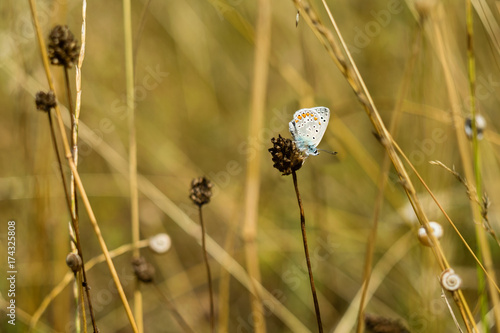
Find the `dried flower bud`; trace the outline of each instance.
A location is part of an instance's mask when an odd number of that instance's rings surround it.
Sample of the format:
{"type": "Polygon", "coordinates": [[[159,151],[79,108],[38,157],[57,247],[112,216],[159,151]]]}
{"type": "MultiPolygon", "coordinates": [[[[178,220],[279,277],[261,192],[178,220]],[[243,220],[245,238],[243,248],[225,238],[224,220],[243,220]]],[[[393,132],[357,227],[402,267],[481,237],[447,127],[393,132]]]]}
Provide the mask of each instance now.
{"type": "Polygon", "coordinates": [[[52,65],[57,65],[64,66],[68,68],[72,67],[76,63],[79,56],[79,43],[66,25],[65,26],[57,25],[51,31],[49,36],[48,51],[48,55],[52,65]]]}
{"type": "Polygon", "coordinates": [[[69,253],[66,258],[66,263],[69,268],[75,273],[79,271],[80,270],[82,266],[82,262],[81,258],[78,254],[74,253],[69,253]]]}
{"type": "Polygon", "coordinates": [[[271,142],[273,143],[273,147],[268,149],[272,156],[272,160],[274,163],[273,167],[277,169],[284,175],[288,175],[292,173],[292,171],[296,171],[301,168],[302,165],[305,160],[305,158],[292,140],[282,138],[280,134],[277,139],[272,137],[271,142]]]}
{"type": "Polygon", "coordinates": [[[408,333],[411,332],[402,325],[399,321],[379,316],[369,314],[365,314],[365,321],[366,331],[372,333],[408,333]]]}
{"type": "Polygon", "coordinates": [[[162,233],[154,236],[149,239],[149,246],[151,250],[158,254],[162,254],[167,252],[170,249],[171,245],[171,239],[166,233],[162,233]]]}
{"type": "Polygon", "coordinates": [[[38,91],[36,95],[35,101],[37,109],[41,111],[49,112],[51,108],[53,108],[57,105],[55,95],[53,91],[49,91],[46,93],[42,91],[38,91]]]}
{"type": "Polygon", "coordinates": [[[212,194],[211,188],[213,187],[212,183],[204,177],[200,177],[192,180],[190,194],[191,199],[196,205],[201,206],[210,202],[210,198],[212,194]]]}
{"type": "Polygon", "coordinates": [[[139,281],[147,283],[152,282],[154,277],[155,271],[155,269],[153,265],[146,261],[147,260],[143,257],[137,257],[132,259],[132,265],[136,276],[139,281]]]}

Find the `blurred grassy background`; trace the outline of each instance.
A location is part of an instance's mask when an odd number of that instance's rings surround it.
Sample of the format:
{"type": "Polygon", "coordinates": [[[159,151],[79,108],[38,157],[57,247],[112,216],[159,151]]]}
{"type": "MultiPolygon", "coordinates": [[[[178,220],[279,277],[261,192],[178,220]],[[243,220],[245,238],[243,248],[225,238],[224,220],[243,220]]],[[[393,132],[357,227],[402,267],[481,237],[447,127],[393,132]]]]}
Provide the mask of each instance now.
{"type": "MultiPolygon", "coordinates": [[[[247,140],[254,56],[254,34],[257,9],[254,1],[233,0],[185,1],[151,1],[138,39],[135,63],[137,111],[138,171],[197,222],[188,194],[191,179],[204,174],[216,184],[213,201],[204,208],[208,233],[223,248],[231,238],[234,246],[226,250],[244,266],[243,242],[241,236],[246,158],[262,153],[258,230],[259,259],[263,285],[312,332],[316,327],[300,233],[299,214],[291,177],[282,177],[273,167],[268,151],[271,136],[289,136],[287,124],[296,109],[321,105],[329,107],[333,116],[320,148],[340,152],[335,158],[325,153],[308,159],[298,175],[305,211],[313,266],[325,330],[331,331],[343,320],[355,324],[355,318],[344,315],[361,286],[367,238],[372,222],[379,172],[384,153],[358,100],[303,19],[295,28],[296,10],[291,0],[272,0],[272,44],[264,126],[257,142],[247,140]]],[[[17,279],[18,333],[27,329],[20,310],[31,315],[68,270],[64,260],[69,249],[68,218],[46,116],[35,109],[34,93],[48,89],[33,31],[27,0],[0,2],[0,98],[3,106],[0,127],[0,190],[1,242],[4,250],[8,220],[16,220],[17,236],[16,255],[19,274],[17,279]]],[[[409,81],[409,93],[403,97],[402,113],[395,137],[472,246],[475,242],[474,228],[466,191],[447,171],[426,162],[437,159],[462,172],[441,65],[436,57],[434,41],[426,28],[414,49],[415,31],[422,29],[414,15],[414,1],[378,0],[329,2],[335,18],[386,124],[390,121],[401,85],[409,81]],[[404,68],[413,54],[415,61],[414,71],[404,78],[404,68]]],[[[122,3],[118,1],[93,1],[88,4],[86,57],[83,67],[82,125],[95,132],[94,137],[82,129],[79,170],[109,249],[131,242],[128,180],[111,167],[99,149],[107,144],[121,156],[127,157],[128,135],[126,116],[122,3]]],[[[367,312],[399,319],[413,332],[450,332],[456,329],[443,300],[438,280],[439,269],[430,250],[421,246],[416,236],[418,225],[404,193],[391,169],[378,231],[375,259],[384,263],[373,271],[380,284],[367,306],[367,312]]],[[[174,300],[176,307],[197,332],[208,330],[208,295],[200,245],[142,194],[140,200],[141,232],[143,239],[166,230],[174,243],[169,253],[159,256],[143,251],[157,269],[157,284],[174,300]]],[[[474,17],[479,109],[489,124],[481,144],[484,187],[492,202],[488,215],[493,228],[498,231],[500,117],[498,111],[500,78],[495,37],[484,28],[486,22],[474,17]]],[[[462,117],[468,117],[464,3],[445,0],[433,10],[446,28],[447,55],[462,102],[462,117]]],[[[129,327],[106,266],[101,264],[88,273],[101,332],[130,332],[129,327]]],[[[477,284],[474,261],[423,192],[429,218],[444,226],[443,248],[462,278],[469,306],[477,311],[477,284]]],[[[45,37],[55,24],[67,24],[80,40],[81,2],[36,1],[45,37]]],[[[179,332],[179,328],[155,288],[144,286],[146,332],[179,332]]],[[[229,332],[253,331],[249,293],[238,281],[230,279],[229,332]]],[[[69,286],[51,304],[38,326],[41,331],[70,332],[74,306],[69,286]]],[[[83,252],[88,260],[101,253],[83,208],[80,213],[83,252]]],[[[128,296],[132,295],[133,279],[129,253],[114,260],[128,296]]],[[[268,332],[291,331],[271,312],[266,314],[268,332]]],[[[138,32],[141,14],[147,1],[133,1],[134,34],[138,32]]],[[[65,105],[62,69],[51,67],[57,79],[58,101],[65,105]]],[[[214,260],[211,264],[217,300],[222,267],[214,260]]],[[[490,6],[496,25],[500,15],[494,1],[479,1],[490,6]]],[[[1,329],[14,333],[2,314],[1,329]]],[[[2,297],[6,299],[4,279],[0,283],[2,297]]],[[[497,259],[500,252],[495,244],[492,251],[497,259]]]]}

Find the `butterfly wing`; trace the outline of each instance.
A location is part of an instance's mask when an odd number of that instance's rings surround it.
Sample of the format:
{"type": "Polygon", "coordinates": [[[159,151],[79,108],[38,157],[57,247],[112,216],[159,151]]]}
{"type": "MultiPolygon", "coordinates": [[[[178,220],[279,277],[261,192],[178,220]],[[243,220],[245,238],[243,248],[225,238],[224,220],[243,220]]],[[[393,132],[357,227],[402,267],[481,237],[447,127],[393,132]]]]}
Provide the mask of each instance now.
{"type": "Polygon", "coordinates": [[[324,107],[316,107],[311,110],[314,110],[318,115],[320,129],[319,130],[317,139],[317,143],[316,146],[320,142],[326,131],[326,129],[329,123],[330,116],[330,112],[328,108],[324,107]]]}
{"type": "Polygon", "coordinates": [[[309,155],[317,155],[318,153],[316,148],[325,133],[329,120],[329,109],[325,107],[315,107],[317,108],[306,109],[302,109],[295,112],[293,120],[289,124],[289,128],[294,140],[299,148],[309,155]]]}

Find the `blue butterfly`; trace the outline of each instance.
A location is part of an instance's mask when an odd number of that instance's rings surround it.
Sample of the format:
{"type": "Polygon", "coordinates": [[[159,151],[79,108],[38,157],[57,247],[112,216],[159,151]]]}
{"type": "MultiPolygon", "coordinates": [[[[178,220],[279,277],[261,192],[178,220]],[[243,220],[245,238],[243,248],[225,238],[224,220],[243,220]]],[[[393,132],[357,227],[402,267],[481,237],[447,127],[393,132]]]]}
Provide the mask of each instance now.
{"type": "Polygon", "coordinates": [[[318,155],[319,153],[316,147],[318,146],[325,132],[329,122],[330,112],[328,108],[324,107],[316,107],[308,109],[301,109],[295,112],[292,120],[289,124],[289,129],[297,148],[307,156],[312,155],[318,155]]]}

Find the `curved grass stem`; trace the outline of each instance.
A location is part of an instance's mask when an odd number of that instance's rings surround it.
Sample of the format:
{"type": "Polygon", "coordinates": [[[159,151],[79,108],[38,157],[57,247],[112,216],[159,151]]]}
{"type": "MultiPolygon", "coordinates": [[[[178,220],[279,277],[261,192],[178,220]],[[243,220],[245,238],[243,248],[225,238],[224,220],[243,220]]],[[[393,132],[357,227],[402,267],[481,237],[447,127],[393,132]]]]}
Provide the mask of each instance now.
{"type": "Polygon", "coordinates": [[[314,303],[315,311],[318,327],[318,332],[323,333],[323,328],[321,319],[320,310],[315,287],[312,270],[309,253],[306,233],[305,222],[305,218],[303,206],[298,187],[296,172],[292,170],[292,175],[296,194],[300,211],[301,228],[304,248],[309,277],[313,299],[314,303]]]}
{"type": "Polygon", "coordinates": [[[210,304],[210,321],[211,331],[215,333],[215,323],[214,310],[213,291],[211,274],[206,247],[205,235],[206,233],[202,215],[202,205],[199,205],[199,215],[202,234],[201,235],[203,253],[207,274],[209,292],[210,304]]]}

